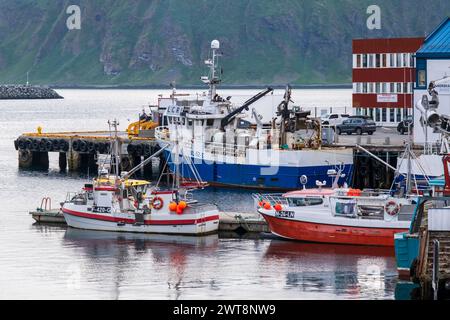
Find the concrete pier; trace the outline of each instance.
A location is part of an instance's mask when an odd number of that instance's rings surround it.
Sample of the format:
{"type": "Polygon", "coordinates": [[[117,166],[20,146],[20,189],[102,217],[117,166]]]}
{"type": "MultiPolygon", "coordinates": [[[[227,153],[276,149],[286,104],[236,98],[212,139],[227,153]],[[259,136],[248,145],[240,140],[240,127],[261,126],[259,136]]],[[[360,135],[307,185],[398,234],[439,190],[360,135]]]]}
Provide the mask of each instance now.
{"type": "MultiPolygon", "coordinates": [[[[71,172],[81,172],[96,175],[98,168],[97,159],[100,154],[109,154],[111,142],[110,137],[110,132],[105,131],[87,132],[78,132],[44,133],[40,127],[37,133],[27,133],[22,135],[14,142],[18,155],[19,168],[28,169],[44,169],[49,167],[48,153],[55,152],[59,153],[59,159],[58,164],[61,171],[64,172],[68,169],[71,172]]],[[[122,153],[120,157],[120,171],[128,171],[140,163],[158,150],[159,147],[153,137],[133,139],[129,137],[126,132],[118,132],[119,149],[122,153]]],[[[151,178],[154,172],[152,165],[150,164],[144,168],[140,174],[146,177],[151,178]]]]}

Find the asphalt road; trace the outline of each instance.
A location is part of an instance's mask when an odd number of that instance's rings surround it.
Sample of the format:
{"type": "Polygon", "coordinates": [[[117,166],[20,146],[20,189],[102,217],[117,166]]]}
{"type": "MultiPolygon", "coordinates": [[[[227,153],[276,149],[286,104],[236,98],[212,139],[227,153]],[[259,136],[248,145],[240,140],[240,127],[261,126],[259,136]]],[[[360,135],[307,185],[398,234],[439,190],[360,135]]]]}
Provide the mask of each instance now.
{"type": "Polygon", "coordinates": [[[364,134],[361,136],[354,134],[350,135],[344,134],[340,135],[336,135],[337,139],[335,142],[339,145],[357,145],[355,144],[364,145],[391,146],[403,146],[409,139],[408,135],[400,135],[394,127],[377,127],[377,131],[372,135],[364,134]]]}

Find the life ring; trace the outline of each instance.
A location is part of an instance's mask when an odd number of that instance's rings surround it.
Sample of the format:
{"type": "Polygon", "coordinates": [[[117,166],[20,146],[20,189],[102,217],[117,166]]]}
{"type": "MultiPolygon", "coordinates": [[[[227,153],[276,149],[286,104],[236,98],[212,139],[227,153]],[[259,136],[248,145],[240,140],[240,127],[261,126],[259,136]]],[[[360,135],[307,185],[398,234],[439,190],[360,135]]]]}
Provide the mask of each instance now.
{"type": "Polygon", "coordinates": [[[396,216],[399,212],[400,208],[398,204],[394,201],[389,201],[385,206],[385,210],[388,215],[392,216],[396,216]]]}
{"type": "Polygon", "coordinates": [[[159,210],[163,207],[164,203],[163,199],[160,197],[156,197],[152,200],[151,204],[154,209],[159,210]]]}

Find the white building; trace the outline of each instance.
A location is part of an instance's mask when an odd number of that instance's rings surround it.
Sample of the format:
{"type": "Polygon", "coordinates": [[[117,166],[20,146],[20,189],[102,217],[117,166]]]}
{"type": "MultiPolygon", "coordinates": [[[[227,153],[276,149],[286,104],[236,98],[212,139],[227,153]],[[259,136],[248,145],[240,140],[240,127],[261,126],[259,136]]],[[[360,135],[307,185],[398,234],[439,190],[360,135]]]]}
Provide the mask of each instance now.
{"type": "MultiPolygon", "coordinates": [[[[424,45],[416,52],[416,79],[414,91],[414,102],[422,100],[423,95],[427,95],[430,100],[432,99],[428,94],[427,88],[432,81],[442,80],[443,78],[448,77],[448,81],[446,80],[436,85],[436,90],[439,94],[439,106],[437,110],[437,114],[443,114],[450,115],[450,18],[449,16],[425,39],[424,45]]],[[[440,134],[436,133],[430,128],[423,128],[420,121],[422,114],[417,108],[414,108],[414,143],[419,144],[424,144],[426,135],[428,135],[428,141],[431,143],[437,142],[440,138],[440,134]],[[426,134],[425,130],[429,131],[426,134]]]]}

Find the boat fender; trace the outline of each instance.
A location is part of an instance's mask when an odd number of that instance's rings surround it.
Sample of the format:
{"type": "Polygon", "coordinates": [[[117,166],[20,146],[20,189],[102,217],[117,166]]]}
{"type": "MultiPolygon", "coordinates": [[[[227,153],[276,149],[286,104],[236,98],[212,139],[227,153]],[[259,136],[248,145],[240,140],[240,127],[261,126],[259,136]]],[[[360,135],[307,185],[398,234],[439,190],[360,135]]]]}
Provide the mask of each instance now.
{"type": "Polygon", "coordinates": [[[87,141],[83,140],[80,141],[79,151],[82,152],[86,152],[87,150],[87,141]]]}
{"type": "Polygon", "coordinates": [[[33,139],[31,144],[31,148],[29,149],[36,151],[40,150],[39,149],[39,141],[34,139],[33,139]]]}
{"type": "Polygon", "coordinates": [[[275,210],[279,212],[279,211],[283,211],[281,210],[283,209],[281,204],[275,204],[274,207],[275,210]]]}
{"type": "Polygon", "coordinates": [[[127,146],[127,150],[128,154],[133,154],[135,150],[135,146],[132,144],[130,144],[127,146]]]}
{"type": "Polygon", "coordinates": [[[75,140],[72,142],[72,146],[73,150],[78,152],[80,150],[81,140],[77,140],[79,139],[75,140]]]}
{"type": "Polygon", "coordinates": [[[142,156],[143,152],[143,146],[140,144],[139,144],[135,146],[135,152],[136,156],[142,156]]]}
{"type": "Polygon", "coordinates": [[[52,151],[58,151],[60,148],[60,144],[59,140],[55,139],[53,139],[52,141],[51,139],[52,147],[52,151]]]}
{"type": "Polygon", "coordinates": [[[164,203],[163,199],[160,197],[156,197],[152,200],[151,204],[154,209],[159,210],[163,207],[164,203]]]}
{"type": "Polygon", "coordinates": [[[399,205],[394,201],[390,201],[386,204],[385,209],[385,211],[391,216],[396,216],[398,213],[400,209],[399,205]]]}
{"type": "Polygon", "coordinates": [[[30,150],[31,148],[32,143],[31,139],[27,139],[23,140],[25,141],[25,148],[23,149],[30,150]]]}
{"type": "Polygon", "coordinates": [[[152,152],[150,145],[146,145],[148,144],[144,145],[143,150],[144,156],[148,157],[149,156],[153,153],[152,152]]]}
{"type": "Polygon", "coordinates": [[[69,144],[66,140],[62,139],[60,139],[59,142],[59,147],[61,151],[67,152],[69,149],[69,144]]]}
{"type": "Polygon", "coordinates": [[[21,139],[17,142],[18,149],[26,149],[26,145],[25,140],[21,139]]]}
{"type": "Polygon", "coordinates": [[[91,141],[90,140],[87,144],[87,150],[91,153],[93,153],[95,150],[95,143],[91,141]]]}

